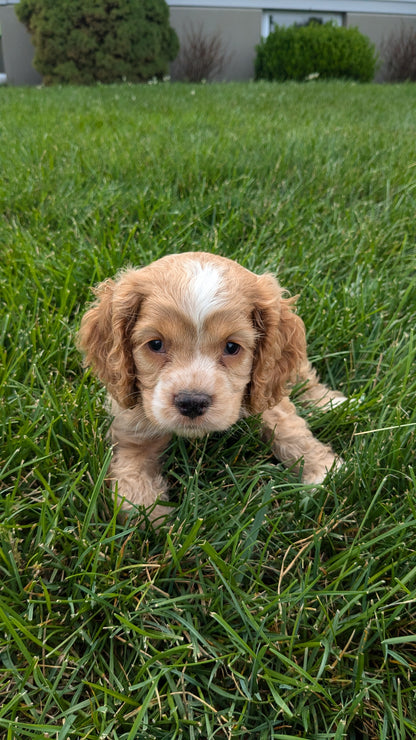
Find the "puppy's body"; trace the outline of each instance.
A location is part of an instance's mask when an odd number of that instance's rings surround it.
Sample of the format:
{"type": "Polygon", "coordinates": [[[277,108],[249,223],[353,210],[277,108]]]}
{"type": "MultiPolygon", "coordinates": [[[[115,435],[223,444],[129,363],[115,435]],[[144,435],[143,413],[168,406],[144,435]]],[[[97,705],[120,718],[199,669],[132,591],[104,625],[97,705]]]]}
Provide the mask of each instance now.
{"type": "MultiPolygon", "coordinates": [[[[108,388],[114,418],[111,429],[114,451],[111,475],[126,506],[130,503],[152,508],[157,499],[166,499],[166,485],[160,474],[160,457],[174,433],[189,438],[228,428],[240,418],[255,413],[261,413],[266,434],[271,437],[274,454],[287,466],[302,466],[302,480],[307,483],[320,483],[336,460],[331,448],[316,440],[288,397],[293,383],[302,382],[301,402],[323,406],[344,401],[345,397],[320,383],[307,358],[304,324],[293,310],[293,299],[285,298],[275,278],[268,274],[258,276],[230,260],[206,252],[167,256],[139,270],[130,269],[121,273],[115,281],[107,280],[96,288],[97,299],[82,319],[79,341],[85,360],[108,388]]],[[[156,505],[149,514],[155,519],[166,513],[166,508],[156,505]]]]}

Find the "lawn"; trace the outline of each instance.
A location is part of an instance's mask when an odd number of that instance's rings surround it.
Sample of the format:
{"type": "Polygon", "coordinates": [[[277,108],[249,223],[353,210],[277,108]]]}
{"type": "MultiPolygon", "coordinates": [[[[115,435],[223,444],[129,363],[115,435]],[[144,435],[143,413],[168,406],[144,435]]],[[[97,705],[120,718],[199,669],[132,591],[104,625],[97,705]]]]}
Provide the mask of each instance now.
{"type": "Polygon", "coordinates": [[[415,459],[416,177],[416,89],[414,85],[386,86],[315,82],[306,84],[128,85],[90,88],[0,88],[1,457],[0,472],[0,738],[99,740],[226,738],[333,740],[399,740],[416,737],[416,490],[415,459]],[[235,258],[254,271],[273,271],[297,301],[307,327],[310,355],[323,380],[347,394],[350,402],[326,414],[314,412],[310,420],[316,436],[332,443],[346,465],[313,491],[273,459],[267,444],[259,438],[259,419],[246,420],[226,433],[191,442],[173,440],[164,462],[175,512],[165,528],[155,532],[142,512],[122,524],[105,480],[109,462],[104,390],[83,368],[74,340],[93,285],[128,264],[141,265],[171,251],[204,250],[235,258]]]}

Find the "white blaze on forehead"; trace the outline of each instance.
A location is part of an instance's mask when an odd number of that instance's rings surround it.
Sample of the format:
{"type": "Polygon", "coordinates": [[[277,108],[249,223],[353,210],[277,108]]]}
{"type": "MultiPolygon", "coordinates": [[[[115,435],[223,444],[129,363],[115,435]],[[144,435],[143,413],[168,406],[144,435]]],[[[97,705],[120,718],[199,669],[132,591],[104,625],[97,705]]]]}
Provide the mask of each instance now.
{"type": "Polygon", "coordinates": [[[218,267],[211,264],[203,264],[196,260],[190,260],[186,266],[188,278],[187,288],[183,297],[183,302],[184,308],[189,316],[194,320],[198,328],[200,329],[208,315],[213,311],[224,305],[226,301],[225,297],[220,295],[221,289],[223,285],[223,279],[222,272],[218,267]]]}

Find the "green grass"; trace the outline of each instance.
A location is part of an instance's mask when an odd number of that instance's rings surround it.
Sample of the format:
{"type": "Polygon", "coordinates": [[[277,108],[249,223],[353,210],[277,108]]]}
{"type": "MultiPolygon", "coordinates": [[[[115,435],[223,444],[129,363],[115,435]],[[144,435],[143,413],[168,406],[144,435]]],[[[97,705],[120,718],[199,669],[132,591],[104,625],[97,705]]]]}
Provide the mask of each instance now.
{"type": "Polygon", "coordinates": [[[415,87],[335,83],[302,85],[258,83],[193,87],[176,85],[0,90],[0,253],[1,318],[0,613],[0,737],[111,740],[198,738],[401,740],[416,737],[416,527],[415,424],[416,210],[415,87]],[[324,380],[344,391],[353,401],[325,415],[314,413],[310,424],[321,439],[330,440],[347,463],[314,492],[272,459],[254,418],[223,434],[190,443],[175,439],[167,453],[165,468],[177,514],[166,529],[154,532],[148,523],[118,522],[117,506],[103,483],[109,461],[103,390],[83,368],[73,342],[92,285],[128,264],[142,264],[168,252],[203,249],[227,255],[258,271],[273,270],[292,294],[299,293],[299,310],[306,323],[311,356],[324,380]]]}

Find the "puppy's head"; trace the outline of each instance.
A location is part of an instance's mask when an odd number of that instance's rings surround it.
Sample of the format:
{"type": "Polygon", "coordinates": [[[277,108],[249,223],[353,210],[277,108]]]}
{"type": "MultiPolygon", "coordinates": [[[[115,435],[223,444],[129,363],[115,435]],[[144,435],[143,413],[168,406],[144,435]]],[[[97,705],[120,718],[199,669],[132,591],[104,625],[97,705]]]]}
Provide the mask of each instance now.
{"type": "Polygon", "coordinates": [[[256,413],[276,404],[285,393],[285,387],[306,353],[303,323],[293,311],[291,300],[283,298],[281,288],[271,275],[257,276],[230,260],[203,252],[167,256],[142,269],[123,271],[115,281],[107,280],[96,289],[96,301],[83,317],[79,335],[79,344],[87,363],[104,383],[120,406],[126,408],[142,407],[147,419],[160,432],[175,432],[183,436],[197,436],[212,431],[226,429],[245,413],[256,413]]]}

